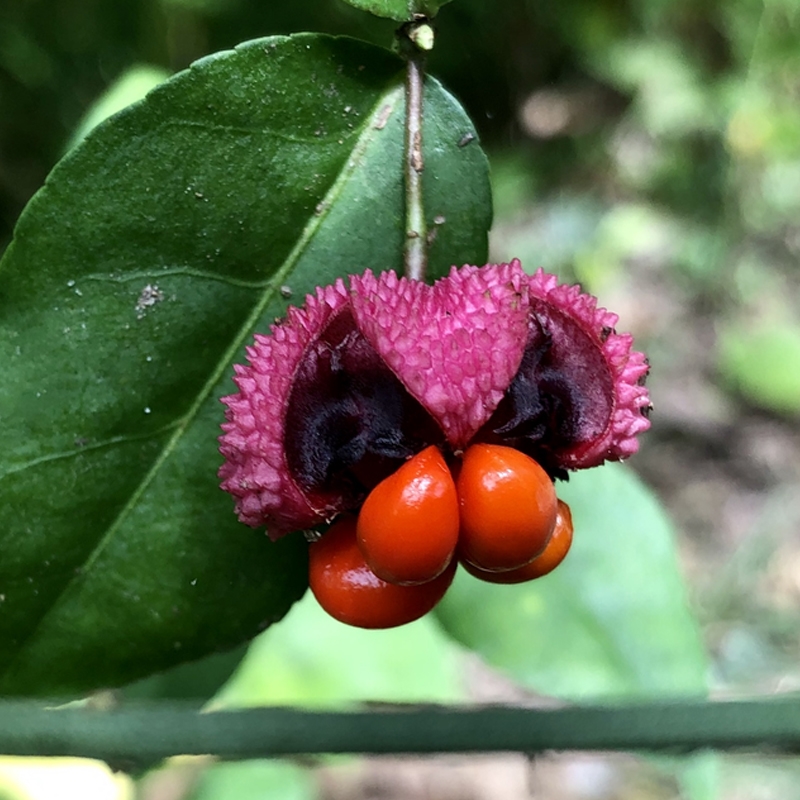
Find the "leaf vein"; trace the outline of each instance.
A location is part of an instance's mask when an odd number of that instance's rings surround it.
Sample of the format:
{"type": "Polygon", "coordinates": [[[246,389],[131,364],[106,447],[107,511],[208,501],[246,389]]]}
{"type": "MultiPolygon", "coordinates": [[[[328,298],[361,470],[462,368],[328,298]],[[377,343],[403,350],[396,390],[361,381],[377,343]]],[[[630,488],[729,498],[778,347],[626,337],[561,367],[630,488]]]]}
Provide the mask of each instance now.
{"type": "Polygon", "coordinates": [[[221,132],[248,135],[267,133],[282,141],[305,145],[312,144],[318,144],[330,140],[340,141],[353,135],[357,129],[325,134],[315,134],[305,137],[287,134],[279,128],[270,126],[252,127],[215,123],[210,123],[197,120],[172,120],[162,123],[161,128],[177,127],[184,128],[199,128],[208,130],[212,132],[221,132]]]}
{"type": "Polygon", "coordinates": [[[96,442],[92,442],[67,450],[43,455],[18,464],[10,464],[0,475],[0,481],[10,476],[27,470],[43,464],[72,458],[90,452],[117,445],[156,438],[166,433],[178,425],[180,421],[176,420],[157,430],[139,434],[122,435],[96,442]]]}
{"type": "Polygon", "coordinates": [[[211,281],[215,281],[240,288],[260,289],[268,286],[275,281],[271,279],[252,281],[233,278],[224,275],[190,267],[171,267],[155,270],[140,270],[128,272],[122,275],[112,273],[104,274],[92,273],[85,275],[80,279],[95,282],[125,283],[146,280],[156,281],[164,277],[173,276],[186,276],[211,281]]]}

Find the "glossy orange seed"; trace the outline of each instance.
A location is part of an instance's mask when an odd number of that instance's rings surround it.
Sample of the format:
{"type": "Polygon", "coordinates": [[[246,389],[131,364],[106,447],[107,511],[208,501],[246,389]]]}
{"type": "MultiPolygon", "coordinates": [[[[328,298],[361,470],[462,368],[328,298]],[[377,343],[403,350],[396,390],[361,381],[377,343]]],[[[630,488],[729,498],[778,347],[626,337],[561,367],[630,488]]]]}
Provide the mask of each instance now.
{"type": "Polygon", "coordinates": [[[485,581],[498,584],[515,584],[524,582],[544,576],[556,568],[565,558],[571,546],[573,537],[573,524],[569,505],[558,499],[558,509],[555,527],[551,536],[544,550],[529,563],[516,569],[502,572],[491,572],[479,569],[465,561],[463,566],[474,576],[485,581]]]}
{"type": "Polygon", "coordinates": [[[554,486],[548,475],[536,461],[518,450],[501,445],[475,444],[466,450],[456,484],[459,498],[461,527],[458,547],[461,558],[479,569],[489,571],[504,571],[516,569],[528,563],[543,551],[553,531],[556,522],[557,502],[554,486]]]}
{"type": "Polygon", "coordinates": [[[358,543],[366,561],[374,573],[385,581],[405,585],[420,584],[434,579],[444,571],[453,558],[459,535],[459,507],[455,484],[445,460],[437,447],[430,446],[414,456],[370,492],[358,515],[357,530],[358,543]]]}
{"type": "Polygon", "coordinates": [[[316,599],[326,612],[343,623],[362,628],[375,629],[389,628],[405,624],[422,617],[438,603],[451,583],[456,570],[456,560],[452,561],[445,571],[434,580],[417,586],[401,586],[381,580],[368,568],[356,540],[356,522],[354,517],[344,517],[338,521],[316,542],[309,546],[309,585],[316,599]]]}

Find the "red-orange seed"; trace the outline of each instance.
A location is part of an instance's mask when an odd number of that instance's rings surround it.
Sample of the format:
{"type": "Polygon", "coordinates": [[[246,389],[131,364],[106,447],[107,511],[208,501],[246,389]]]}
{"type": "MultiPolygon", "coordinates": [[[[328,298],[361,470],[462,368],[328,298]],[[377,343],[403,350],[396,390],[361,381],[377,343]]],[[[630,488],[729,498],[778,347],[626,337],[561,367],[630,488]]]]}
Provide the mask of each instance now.
{"type": "Polygon", "coordinates": [[[554,530],[544,550],[529,563],[516,569],[502,572],[491,572],[479,569],[466,561],[463,562],[465,569],[479,579],[496,584],[515,584],[524,582],[544,576],[556,568],[565,558],[571,546],[573,538],[573,524],[569,505],[558,499],[558,511],[554,530]]]}
{"type": "Polygon", "coordinates": [[[528,563],[543,551],[553,531],[556,522],[557,502],[554,486],[548,475],[535,460],[513,448],[498,445],[474,444],[466,450],[456,484],[460,505],[461,527],[458,546],[461,558],[479,569],[487,571],[505,571],[518,568],[528,563]]]}
{"type": "Polygon", "coordinates": [[[344,517],[337,522],[316,542],[309,546],[309,583],[312,593],[325,611],[339,621],[357,627],[372,629],[390,628],[408,623],[425,615],[438,603],[451,583],[456,570],[456,560],[452,561],[442,574],[433,580],[417,586],[401,586],[383,581],[372,572],[366,563],[356,541],[356,523],[354,517],[344,517]]]}
{"type": "Polygon", "coordinates": [[[357,526],[358,543],[366,562],[377,576],[388,582],[406,585],[423,583],[434,579],[444,571],[453,558],[459,535],[459,507],[455,484],[445,460],[437,447],[431,445],[413,457],[371,491],[359,512],[357,526]]]}

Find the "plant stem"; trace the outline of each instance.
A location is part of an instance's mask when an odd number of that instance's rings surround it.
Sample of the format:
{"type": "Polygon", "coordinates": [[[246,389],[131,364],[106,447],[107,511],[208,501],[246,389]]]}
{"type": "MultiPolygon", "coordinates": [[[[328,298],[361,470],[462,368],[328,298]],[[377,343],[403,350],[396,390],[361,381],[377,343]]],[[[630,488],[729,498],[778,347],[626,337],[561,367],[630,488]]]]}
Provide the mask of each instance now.
{"type": "Polygon", "coordinates": [[[177,754],[210,754],[232,759],[323,753],[420,753],[518,751],[533,753],[549,750],[641,750],[683,752],[699,749],[768,749],[772,752],[800,752],[800,698],[720,702],[686,701],[607,706],[572,707],[549,710],[503,707],[401,707],[381,711],[317,712],[280,708],[204,713],[174,705],[128,708],[107,712],[82,709],[47,710],[31,704],[9,703],[0,706],[0,752],[11,755],[75,756],[105,759],[115,765],[146,764],[177,754]]]}
{"type": "Polygon", "coordinates": [[[404,267],[406,277],[417,280],[424,280],[427,266],[427,234],[423,200],[422,172],[424,168],[422,140],[424,73],[422,62],[422,55],[411,46],[408,56],[405,90],[406,99],[404,172],[405,176],[406,220],[406,236],[404,254],[404,267]]]}

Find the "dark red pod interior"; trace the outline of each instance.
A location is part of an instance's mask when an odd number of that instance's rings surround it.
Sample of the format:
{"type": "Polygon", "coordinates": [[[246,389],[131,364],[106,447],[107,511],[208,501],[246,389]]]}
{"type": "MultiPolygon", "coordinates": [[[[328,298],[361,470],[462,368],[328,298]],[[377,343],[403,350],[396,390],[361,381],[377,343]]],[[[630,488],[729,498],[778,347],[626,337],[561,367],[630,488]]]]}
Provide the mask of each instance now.
{"type": "Polygon", "coordinates": [[[475,440],[506,444],[521,450],[535,459],[553,476],[566,477],[560,456],[599,437],[608,427],[614,407],[614,381],[599,341],[590,338],[575,320],[541,300],[531,298],[531,314],[528,339],[520,367],[499,406],[478,434],[475,440]]]}
{"type": "Polygon", "coordinates": [[[299,367],[289,398],[285,436],[287,463],[293,477],[313,505],[322,506],[330,496],[342,498],[345,509],[356,507],[371,488],[394,471],[409,457],[431,444],[444,445],[444,433],[426,410],[407,390],[357,328],[350,310],[345,308],[332,318],[319,337],[307,350],[299,367]]]}

